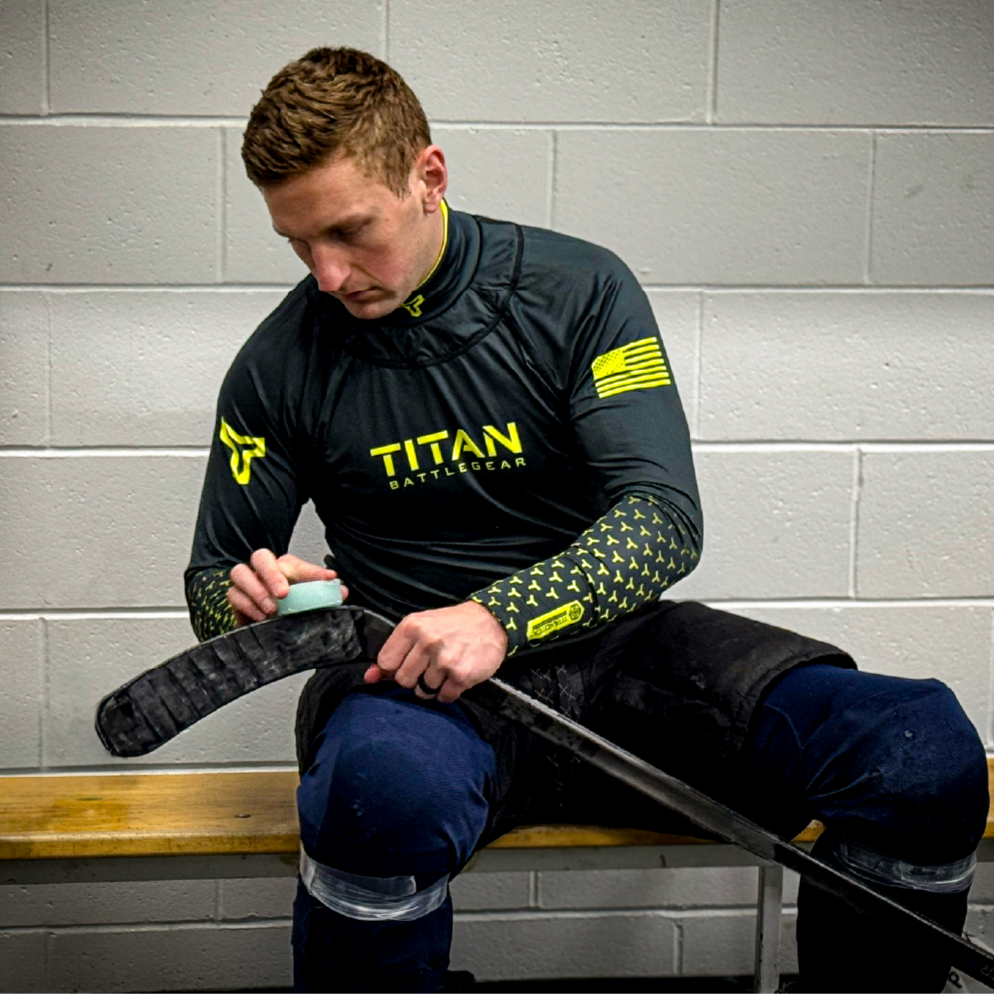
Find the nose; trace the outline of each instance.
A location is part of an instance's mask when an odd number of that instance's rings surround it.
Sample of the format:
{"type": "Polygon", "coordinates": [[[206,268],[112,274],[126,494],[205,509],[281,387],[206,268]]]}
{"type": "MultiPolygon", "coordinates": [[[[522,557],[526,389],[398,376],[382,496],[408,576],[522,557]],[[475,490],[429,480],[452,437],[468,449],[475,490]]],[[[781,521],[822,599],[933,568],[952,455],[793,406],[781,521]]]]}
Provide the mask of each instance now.
{"type": "Polygon", "coordinates": [[[317,281],[319,289],[323,292],[338,292],[346,282],[350,272],[350,266],[342,251],[332,246],[323,245],[312,247],[312,260],[311,271],[317,281]]]}

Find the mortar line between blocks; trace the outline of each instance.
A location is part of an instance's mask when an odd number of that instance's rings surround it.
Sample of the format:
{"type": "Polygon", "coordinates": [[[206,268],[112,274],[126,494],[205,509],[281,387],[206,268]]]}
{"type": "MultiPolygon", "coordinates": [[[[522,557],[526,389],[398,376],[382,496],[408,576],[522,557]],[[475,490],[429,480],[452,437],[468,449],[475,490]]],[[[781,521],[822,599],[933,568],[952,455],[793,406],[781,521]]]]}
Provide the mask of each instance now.
{"type": "Polygon", "coordinates": [[[261,919],[245,922],[217,922],[210,920],[187,920],[156,922],[142,922],[45,926],[5,926],[1,931],[10,933],[37,931],[43,929],[53,935],[64,934],[91,934],[98,935],[126,931],[130,933],[142,933],[188,931],[203,931],[216,932],[224,930],[234,931],[239,930],[247,931],[265,929],[276,927],[289,928],[292,920],[287,917],[261,919]]]}
{"type": "Polygon", "coordinates": [[[50,445],[53,437],[52,384],[52,366],[53,332],[52,312],[50,296],[46,293],[43,297],[46,316],[46,364],[45,387],[45,442],[46,446],[50,445]]]}
{"type": "Polygon", "coordinates": [[[539,878],[539,872],[533,869],[529,874],[529,908],[534,909],[540,907],[539,878]]]}
{"type": "Polygon", "coordinates": [[[989,694],[988,701],[989,707],[987,725],[987,748],[988,750],[994,746],[994,610],[991,611],[991,629],[989,671],[989,694]]]}
{"type": "Polygon", "coordinates": [[[38,769],[43,771],[45,767],[45,716],[49,692],[49,676],[50,672],[49,659],[49,627],[47,619],[41,617],[42,641],[42,672],[38,719],[39,726],[38,749],[38,769]]]}
{"type": "Polygon", "coordinates": [[[698,316],[696,333],[695,352],[694,391],[694,407],[692,413],[692,439],[696,440],[700,439],[700,430],[702,399],[701,400],[703,373],[703,348],[705,295],[702,291],[698,296],[698,316]]]}
{"type": "Polygon", "coordinates": [[[683,973],[684,957],[684,926],[682,920],[678,920],[674,922],[673,939],[673,971],[676,976],[681,976],[683,973]]]}
{"type": "Polygon", "coordinates": [[[217,195],[216,272],[216,280],[219,284],[224,282],[226,270],[226,147],[226,131],[222,126],[218,131],[218,158],[217,195]]]}
{"type": "Polygon", "coordinates": [[[931,453],[994,452],[994,440],[938,440],[930,441],[916,440],[881,439],[870,441],[844,441],[789,439],[715,440],[696,441],[695,449],[713,452],[852,452],[857,445],[864,453],[931,453]]]}
{"type": "Polygon", "coordinates": [[[719,16],[720,0],[713,0],[710,27],[710,40],[708,86],[706,115],[705,120],[707,124],[711,125],[715,123],[717,115],[718,52],[719,36],[719,16]]]}
{"type": "Polygon", "coordinates": [[[915,607],[921,609],[927,608],[994,607],[994,596],[928,598],[879,598],[853,599],[841,596],[797,598],[771,597],[759,599],[738,598],[734,597],[720,598],[703,596],[699,599],[703,604],[720,605],[727,610],[759,608],[786,609],[831,609],[835,608],[856,609],[899,608],[915,607]]]}
{"type": "MultiPolygon", "coordinates": [[[[643,290],[675,293],[700,292],[719,294],[734,294],[875,295],[934,295],[938,294],[994,296],[994,282],[987,284],[882,285],[848,284],[783,284],[779,285],[759,284],[700,284],[639,282],[643,290]]],[[[178,283],[62,283],[0,283],[0,292],[99,293],[141,293],[156,292],[209,293],[280,292],[284,294],[293,289],[294,283],[231,282],[220,285],[213,283],[190,284],[178,283]]]]}
{"type": "MultiPolygon", "coordinates": [[[[988,297],[994,295],[994,283],[966,285],[939,284],[927,286],[917,285],[845,285],[837,284],[804,285],[700,284],[639,282],[644,291],[671,293],[708,293],[718,295],[854,295],[871,296],[902,295],[928,295],[933,297],[938,294],[988,297]]],[[[46,293],[59,294],[102,293],[247,293],[270,292],[286,294],[295,287],[293,283],[263,283],[230,281],[222,284],[212,283],[191,284],[151,283],[114,284],[110,283],[0,283],[0,293],[46,293]]]]}
{"type": "Polygon", "coordinates": [[[549,207],[548,220],[549,228],[555,231],[557,195],[557,176],[559,147],[558,131],[554,128],[551,132],[551,142],[548,183],[549,207]]]}
{"type": "Polygon", "coordinates": [[[209,448],[202,446],[176,447],[150,446],[145,447],[123,446],[83,446],[74,448],[53,446],[25,447],[0,447],[0,458],[55,458],[138,457],[201,458],[209,455],[209,448]]]}
{"type": "Polygon", "coordinates": [[[215,879],[214,884],[214,921],[220,921],[223,919],[222,908],[222,881],[219,879],[215,879]]]}
{"type": "Polygon", "coordinates": [[[44,0],[43,7],[42,69],[43,75],[42,108],[43,116],[48,117],[51,112],[51,68],[49,35],[50,31],[50,5],[49,0],[44,0]]]}
{"type": "Polygon", "coordinates": [[[115,619],[150,620],[155,618],[188,619],[188,611],[178,607],[149,608],[101,607],[91,609],[69,608],[46,608],[0,609],[0,621],[23,620],[40,620],[44,621],[63,620],[84,620],[115,619]]]}
{"type": "MultiPolygon", "coordinates": [[[[961,441],[949,440],[929,442],[892,440],[858,443],[844,442],[797,440],[759,440],[741,441],[693,440],[694,452],[755,454],[816,452],[833,453],[851,453],[857,443],[864,453],[880,453],[902,454],[994,452],[994,440],[982,441],[961,441]]],[[[35,446],[0,446],[0,458],[35,458],[156,457],[203,458],[209,454],[209,449],[200,445],[178,446],[164,446],[151,444],[146,446],[100,445],[69,447],[43,445],[35,446]]]]}
{"type": "MultiPolygon", "coordinates": [[[[843,608],[853,610],[891,608],[994,608],[994,596],[930,598],[853,599],[848,596],[750,599],[738,597],[717,598],[704,596],[699,600],[706,605],[719,605],[728,610],[746,610],[754,608],[787,609],[826,609],[843,608]]],[[[50,607],[0,608],[0,621],[22,621],[46,619],[51,621],[108,620],[146,620],[159,619],[188,620],[188,611],[183,606],[150,607],[104,606],[91,608],[71,607],[62,608],[50,607]]]]}
{"type": "Polygon", "coordinates": [[[43,973],[45,980],[47,990],[54,990],[55,986],[52,981],[52,956],[55,933],[50,927],[44,929],[44,942],[43,946],[44,954],[43,973]]]}
{"type": "Polygon", "coordinates": [[[455,921],[472,920],[478,922],[517,921],[593,920],[603,918],[654,918],[668,921],[676,925],[683,919],[701,920],[727,918],[754,919],[756,912],[755,903],[742,906],[706,907],[650,907],[638,906],[544,909],[466,910],[455,912],[455,921]]]}
{"type": "MultiPolygon", "coordinates": [[[[540,120],[477,120],[429,118],[429,125],[476,130],[546,130],[553,127],[575,131],[668,131],[675,130],[724,131],[781,132],[803,131],[815,133],[865,133],[872,128],[881,134],[912,134],[917,133],[994,135],[994,128],[971,125],[881,125],[870,122],[837,124],[750,122],[746,121],[718,122],[671,120],[626,122],[605,120],[584,121],[540,120]]],[[[219,125],[245,128],[247,116],[230,115],[156,114],[123,111],[98,113],[82,112],[65,112],[43,116],[0,114],[0,125],[35,126],[173,127],[215,127],[219,125]]]]}
{"type": "Polygon", "coordinates": [[[867,215],[866,222],[864,272],[864,283],[869,286],[872,281],[872,272],[873,211],[875,191],[875,172],[877,141],[877,134],[875,130],[871,130],[869,172],[867,186],[867,215]]]}
{"type": "Polygon", "coordinates": [[[857,597],[857,575],[859,520],[859,511],[863,480],[862,476],[863,470],[862,458],[863,454],[861,448],[857,447],[854,452],[853,477],[853,491],[851,505],[850,544],[849,585],[849,596],[854,599],[857,597]]]}
{"type": "Polygon", "coordinates": [[[231,283],[224,284],[113,284],[0,284],[0,293],[8,292],[12,293],[27,292],[71,295],[83,293],[209,293],[213,295],[220,293],[248,293],[269,292],[285,294],[293,288],[293,284],[231,283]]]}

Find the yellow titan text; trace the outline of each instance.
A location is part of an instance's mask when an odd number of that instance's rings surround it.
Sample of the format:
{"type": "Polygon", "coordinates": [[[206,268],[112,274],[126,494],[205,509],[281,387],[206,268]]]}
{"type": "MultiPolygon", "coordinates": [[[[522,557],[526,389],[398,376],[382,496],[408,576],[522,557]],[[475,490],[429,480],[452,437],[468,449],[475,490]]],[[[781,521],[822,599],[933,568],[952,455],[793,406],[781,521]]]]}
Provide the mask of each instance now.
{"type": "MultiPolygon", "coordinates": [[[[447,429],[372,448],[369,453],[373,457],[382,457],[387,478],[397,477],[396,454],[404,452],[398,459],[406,459],[407,467],[412,474],[421,470],[423,460],[426,467],[441,467],[447,463],[456,463],[467,458],[463,453],[467,453],[481,460],[487,458],[494,459],[497,455],[497,445],[514,454],[522,454],[523,448],[515,421],[508,422],[503,433],[492,425],[482,425],[484,449],[480,447],[468,432],[459,427],[451,437],[447,429]]],[[[523,460],[515,461],[523,466],[523,460]]]]}

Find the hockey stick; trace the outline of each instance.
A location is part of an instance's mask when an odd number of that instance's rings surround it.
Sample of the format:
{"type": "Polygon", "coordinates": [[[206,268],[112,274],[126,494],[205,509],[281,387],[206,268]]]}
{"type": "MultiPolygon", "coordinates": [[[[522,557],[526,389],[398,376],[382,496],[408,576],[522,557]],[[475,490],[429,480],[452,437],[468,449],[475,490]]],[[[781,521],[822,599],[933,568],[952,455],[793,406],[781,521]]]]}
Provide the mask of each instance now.
{"type": "MultiPolygon", "coordinates": [[[[97,708],[96,730],[107,750],[118,756],[145,755],[221,706],[265,684],[303,670],[374,658],[392,629],[390,621],[364,609],[335,608],[278,618],[244,627],[197,646],[140,675],[105,698],[97,708]]],[[[545,739],[576,754],[598,768],[687,818],[702,828],[764,860],[790,868],[839,897],[860,914],[873,915],[940,953],[962,972],[984,983],[994,978],[994,955],[881,895],[851,875],[824,862],[677,779],[670,776],[495,677],[467,691],[469,699],[497,714],[518,722],[545,739]]]]}
{"type": "Polygon", "coordinates": [[[360,608],[336,607],[283,616],[241,627],[196,646],[139,675],[104,698],[97,706],[95,729],[104,747],[116,757],[135,757],[149,753],[215,710],[269,683],[306,670],[375,657],[394,626],[386,619],[360,608]]]}
{"type": "Polygon", "coordinates": [[[683,815],[702,828],[766,861],[777,863],[796,872],[845,901],[853,910],[905,931],[908,938],[922,943],[948,959],[958,970],[988,985],[994,977],[994,955],[875,891],[849,873],[837,869],[686,784],[629,753],[495,677],[467,692],[472,700],[495,713],[517,721],[545,739],[564,748],[663,805],[683,815]]]}

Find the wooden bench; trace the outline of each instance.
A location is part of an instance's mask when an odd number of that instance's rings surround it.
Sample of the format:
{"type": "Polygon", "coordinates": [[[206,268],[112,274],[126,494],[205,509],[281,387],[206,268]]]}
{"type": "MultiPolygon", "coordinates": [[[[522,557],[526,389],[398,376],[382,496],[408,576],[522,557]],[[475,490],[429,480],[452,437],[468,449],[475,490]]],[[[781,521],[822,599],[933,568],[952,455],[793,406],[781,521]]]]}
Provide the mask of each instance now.
{"type": "MultiPolygon", "coordinates": [[[[13,776],[0,778],[0,883],[14,884],[263,877],[296,874],[299,839],[294,793],[298,780],[294,771],[13,776]]],[[[664,835],[647,831],[570,825],[521,826],[477,854],[468,868],[474,872],[738,866],[760,866],[757,900],[756,990],[773,991],[778,985],[783,873],[780,867],[767,864],[737,847],[686,836],[664,835]]],[[[989,814],[987,832],[977,858],[994,860],[994,819],[989,814]]],[[[814,822],[795,842],[811,844],[822,829],[814,822]]],[[[993,759],[988,772],[994,778],[993,759]]]]}

